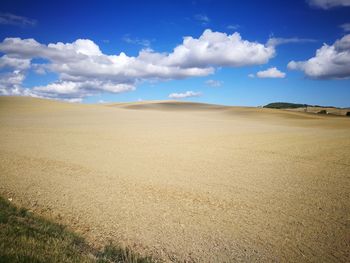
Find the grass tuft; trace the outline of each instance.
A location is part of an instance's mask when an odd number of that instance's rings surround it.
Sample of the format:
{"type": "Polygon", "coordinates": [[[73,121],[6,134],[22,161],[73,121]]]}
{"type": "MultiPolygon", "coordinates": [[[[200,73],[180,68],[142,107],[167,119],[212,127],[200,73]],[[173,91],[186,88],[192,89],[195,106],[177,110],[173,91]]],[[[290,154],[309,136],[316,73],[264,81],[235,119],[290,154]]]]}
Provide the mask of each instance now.
{"type": "Polygon", "coordinates": [[[143,258],[139,257],[135,254],[128,248],[123,249],[119,247],[117,247],[111,244],[110,244],[106,246],[105,246],[103,250],[97,254],[98,259],[99,257],[98,263],[107,262],[119,262],[140,263],[149,263],[154,262],[149,258],[143,258]]]}
{"type": "Polygon", "coordinates": [[[149,258],[144,258],[134,253],[128,248],[121,248],[110,244],[105,246],[103,250],[98,251],[87,244],[84,239],[71,231],[67,230],[65,226],[55,223],[41,217],[34,215],[23,208],[18,208],[5,199],[0,196],[0,263],[11,262],[15,263],[24,262],[42,263],[43,262],[87,262],[110,263],[114,262],[127,263],[147,263],[154,262],[149,258]]]}

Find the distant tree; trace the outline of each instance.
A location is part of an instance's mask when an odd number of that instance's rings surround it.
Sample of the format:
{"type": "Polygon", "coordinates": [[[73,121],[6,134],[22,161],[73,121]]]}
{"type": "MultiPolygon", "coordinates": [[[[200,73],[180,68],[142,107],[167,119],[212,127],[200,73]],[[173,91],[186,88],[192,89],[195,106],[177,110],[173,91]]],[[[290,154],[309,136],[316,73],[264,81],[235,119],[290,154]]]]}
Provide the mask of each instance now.
{"type": "Polygon", "coordinates": [[[271,103],[264,106],[264,108],[282,109],[295,108],[304,108],[308,106],[307,104],[298,104],[294,103],[280,102],[274,102],[276,103],[271,103]]]}

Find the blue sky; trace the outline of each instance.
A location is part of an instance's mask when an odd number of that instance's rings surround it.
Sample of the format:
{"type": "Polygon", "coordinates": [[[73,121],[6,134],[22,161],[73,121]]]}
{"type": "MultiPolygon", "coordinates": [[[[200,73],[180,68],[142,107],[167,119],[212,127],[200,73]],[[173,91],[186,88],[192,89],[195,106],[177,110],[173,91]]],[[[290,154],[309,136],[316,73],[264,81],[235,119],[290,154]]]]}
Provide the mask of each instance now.
{"type": "Polygon", "coordinates": [[[350,0],[242,1],[37,1],[2,1],[0,5],[0,70],[1,76],[0,93],[4,95],[24,95],[53,98],[90,103],[120,101],[181,99],[193,101],[233,105],[257,106],[276,101],[282,101],[350,107],[350,0]],[[182,41],[185,36],[191,37],[193,41],[187,45],[182,41]],[[146,50],[147,59],[138,56],[141,50],[146,50]],[[180,47],[182,51],[174,52],[174,48],[180,47]],[[320,55],[316,56],[316,51],[321,49],[320,55]],[[127,59],[119,55],[122,51],[127,59]],[[231,35],[236,34],[233,41],[231,35]],[[74,44],[79,39],[84,40],[74,44]]]}

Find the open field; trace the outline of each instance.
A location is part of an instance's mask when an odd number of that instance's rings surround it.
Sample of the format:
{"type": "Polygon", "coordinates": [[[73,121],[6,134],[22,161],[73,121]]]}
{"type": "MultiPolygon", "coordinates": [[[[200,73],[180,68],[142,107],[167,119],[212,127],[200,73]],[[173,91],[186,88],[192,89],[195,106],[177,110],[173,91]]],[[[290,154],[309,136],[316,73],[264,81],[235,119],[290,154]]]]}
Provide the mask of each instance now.
{"type": "Polygon", "coordinates": [[[97,105],[81,105],[21,97],[0,97],[0,193],[18,204],[70,226],[97,246],[105,245],[110,240],[130,246],[136,251],[165,261],[224,262],[260,261],[267,262],[349,262],[350,243],[350,118],[268,109],[248,108],[176,102],[152,102],[97,105]]]}

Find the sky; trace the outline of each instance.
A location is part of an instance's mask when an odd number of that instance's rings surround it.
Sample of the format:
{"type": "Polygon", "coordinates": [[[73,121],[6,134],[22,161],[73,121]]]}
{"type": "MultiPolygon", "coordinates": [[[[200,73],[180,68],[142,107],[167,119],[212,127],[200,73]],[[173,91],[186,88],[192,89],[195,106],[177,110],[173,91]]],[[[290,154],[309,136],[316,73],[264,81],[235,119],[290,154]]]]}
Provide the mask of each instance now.
{"type": "Polygon", "coordinates": [[[31,1],[2,0],[0,4],[0,95],[30,96],[85,103],[121,102],[151,100],[178,100],[242,106],[258,106],[273,102],[289,102],[350,107],[350,0],[272,0],[222,1],[216,0],[168,1],[31,1]]]}

